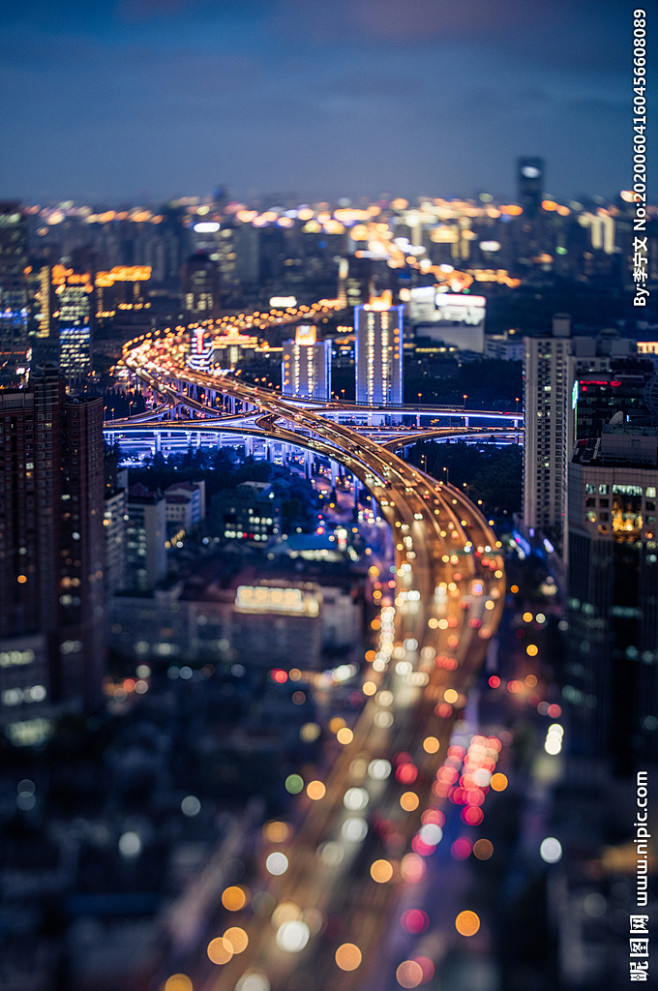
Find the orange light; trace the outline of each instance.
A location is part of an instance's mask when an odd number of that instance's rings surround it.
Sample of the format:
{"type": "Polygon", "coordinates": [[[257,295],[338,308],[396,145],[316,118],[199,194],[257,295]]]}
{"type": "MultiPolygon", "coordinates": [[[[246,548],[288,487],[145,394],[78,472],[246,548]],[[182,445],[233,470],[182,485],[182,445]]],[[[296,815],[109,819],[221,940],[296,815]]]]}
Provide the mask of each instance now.
{"type": "Polygon", "coordinates": [[[389,861],[381,859],[373,862],[370,868],[370,874],[373,880],[377,883],[387,883],[393,876],[393,868],[389,861]]]}
{"type": "Polygon", "coordinates": [[[208,944],[207,950],[207,954],[212,963],[219,965],[224,965],[230,961],[234,953],[232,945],[230,941],[223,937],[217,937],[208,944]]]}
{"type": "Polygon", "coordinates": [[[455,921],[455,926],[458,932],[465,937],[469,937],[474,935],[480,930],[480,920],[478,914],[470,910],[466,910],[459,913],[455,921]]]}
{"type": "Polygon", "coordinates": [[[403,811],[410,812],[415,811],[418,807],[420,803],[419,797],[416,793],[408,791],[404,793],[400,796],[399,803],[403,811]]]}
{"type": "Polygon", "coordinates": [[[344,943],[339,946],[335,953],[335,960],[337,965],[341,970],[349,972],[357,969],[360,965],[362,961],[362,954],[359,948],[355,944],[349,943],[344,943]]]}
{"type": "Polygon", "coordinates": [[[501,792],[507,788],[508,782],[506,775],[500,772],[496,772],[492,777],[490,782],[490,786],[494,791],[501,792]]]}
{"type": "Polygon", "coordinates": [[[229,911],[240,911],[246,905],[247,899],[247,895],[245,889],[239,886],[229,886],[222,894],[221,899],[222,905],[229,911]]]}
{"type": "Polygon", "coordinates": [[[307,785],[307,795],[311,800],[316,801],[320,800],[326,795],[326,787],[322,781],[314,780],[307,785]]]}

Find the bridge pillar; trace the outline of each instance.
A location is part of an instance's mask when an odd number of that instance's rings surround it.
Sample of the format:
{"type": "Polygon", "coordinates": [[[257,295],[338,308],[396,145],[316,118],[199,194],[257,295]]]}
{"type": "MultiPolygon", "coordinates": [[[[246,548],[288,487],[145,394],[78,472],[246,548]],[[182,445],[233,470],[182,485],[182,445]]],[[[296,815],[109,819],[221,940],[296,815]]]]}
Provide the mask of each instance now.
{"type": "Polygon", "coordinates": [[[154,443],[155,453],[161,453],[162,447],[162,440],[160,431],[154,431],[154,443]]]}
{"type": "Polygon", "coordinates": [[[312,476],[312,453],[308,448],[305,452],[305,471],[306,477],[310,479],[312,476]]]}
{"type": "Polygon", "coordinates": [[[249,456],[253,456],[253,437],[250,435],[245,435],[245,457],[249,456]]]}
{"type": "Polygon", "coordinates": [[[469,418],[468,416],[464,416],[464,424],[467,429],[469,426],[469,418]]]}
{"type": "Polygon", "coordinates": [[[330,461],[331,475],[331,486],[334,490],[336,486],[337,476],[338,475],[336,462],[333,460],[330,461]]]}

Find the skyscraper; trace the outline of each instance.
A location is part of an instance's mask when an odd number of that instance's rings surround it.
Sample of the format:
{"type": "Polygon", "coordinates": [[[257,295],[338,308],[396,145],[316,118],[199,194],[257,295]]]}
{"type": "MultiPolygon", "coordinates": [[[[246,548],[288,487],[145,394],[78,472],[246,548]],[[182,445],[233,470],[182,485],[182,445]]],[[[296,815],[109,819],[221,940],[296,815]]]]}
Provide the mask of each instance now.
{"type": "Polygon", "coordinates": [[[563,693],[570,715],[571,753],[593,760],[611,761],[617,773],[626,774],[658,759],[658,533],[657,529],[658,431],[655,427],[640,427],[616,423],[604,427],[600,435],[577,447],[569,467],[568,585],[569,629],[563,693]]]}
{"type": "Polygon", "coordinates": [[[94,280],[91,271],[79,272],[61,265],[54,265],[52,271],[55,305],[51,318],[57,322],[60,352],[59,361],[70,385],[83,385],[92,373],[92,332],[95,313],[94,288],[94,280]]]}
{"type": "Polygon", "coordinates": [[[582,374],[594,375],[607,373],[612,358],[626,356],[635,344],[611,332],[604,332],[598,337],[571,337],[570,317],[559,313],[553,319],[551,335],[524,339],[524,388],[525,434],[523,470],[523,519],[526,530],[542,532],[561,552],[566,549],[565,532],[566,510],[566,469],[576,438],[576,400],[575,383],[582,374]]]}
{"type": "Polygon", "coordinates": [[[28,262],[27,231],[25,219],[17,202],[0,202],[0,384],[15,385],[27,368],[28,350],[28,295],[25,271],[28,262]]]}
{"type": "Polygon", "coordinates": [[[282,396],[287,397],[297,397],[327,401],[331,394],[331,366],[332,346],[330,340],[316,341],[316,327],[303,325],[297,327],[294,341],[290,340],[283,343],[282,377],[282,396]]]}
{"type": "Polygon", "coordinates": [[[19,738],[31,741],[30,725],[45,720],[63,709],[92,708],[100,698],[103,651],[103,479],[102,400],[66,397],[64,380],[56,366],[45,366],[32,376],[29,390],[0,390],[0,653],[0,722],[19,725],[19,738]]]}
{"type": "Polygon", "coordinates": [[[544,183],[544,162],[543,158],[531,156],[519,158],[517,162],[517,196],[519,205],[523,208],[524,215],[530,218],[535,217],[539,211],[543,197],[544,183]]]}
{"type": "Polygon", "coordinates": [[[183,297],[183,306],[188,323],[213,319],[221,316],[220,285],[219,269],[217,263],[206,254],[200,253],[190,257],[182,267],[181,276],[181,282],[183,297]]]}
{"type": "Polygon", "coordinates": [[[369,303],[355,307],[354,315],[355,327],[355,346],[356,402],[374,405],[403,404],[403,305],[392,305],[391,293],[386,291],[379,297],[371,298],[369,303]]]}

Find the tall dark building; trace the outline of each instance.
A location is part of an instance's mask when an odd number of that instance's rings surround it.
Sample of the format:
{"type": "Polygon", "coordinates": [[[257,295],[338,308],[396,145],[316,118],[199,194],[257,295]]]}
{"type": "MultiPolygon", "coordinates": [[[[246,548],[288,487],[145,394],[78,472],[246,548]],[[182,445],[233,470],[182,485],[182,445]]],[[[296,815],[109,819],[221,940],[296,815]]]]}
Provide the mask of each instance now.
{"type": "Polygon", "coordinates": [[[17,202],[0,202],[0,384],[15,385],[27,367],[28,347],[28,293],[25,271],[28,261],[27,228],[25,219],[17,202]]]}
{"type": "Polygon", "coordinates": [[[626,425],[614,422],[604,427],[600,436],[578,445],[568,469],[569,630],[563,692],[570,716],[571,751],[574,756],[607,763],[623,776],[658,761],[658,543],[657,514],[658,466],[658,428],[626,425]]]}
{"type": "Polygon", "coordinates": [[[190,322],[198,322],[218,318],[221,314],[219,266],[206,253],[199,253],[190,257],[183,266],[181,273],[181,285],[183,297],[183,306],[186,318],[190,322]]]}
{"type": "Polygon", "coordinates": [[[519,205],[523,208],[524,215],[530,218],[535,217],[539,211],[544,193],[544,159],[539,157],[522,157],[517,160],[517,196],[519,205]]]}
{"type": "Polygon", "coordinates": [[[39,368],[31,378],[29,390],[0,390],[0,723],[20,727],[13,735],[19,742],[33,742],[30,724],[46,724],[49,718],[64,709],[91,709],[100,699],[103,645],[103,567],[104,561],[102,400],[66,396],[64,379],[55,365],[39,368]]]}

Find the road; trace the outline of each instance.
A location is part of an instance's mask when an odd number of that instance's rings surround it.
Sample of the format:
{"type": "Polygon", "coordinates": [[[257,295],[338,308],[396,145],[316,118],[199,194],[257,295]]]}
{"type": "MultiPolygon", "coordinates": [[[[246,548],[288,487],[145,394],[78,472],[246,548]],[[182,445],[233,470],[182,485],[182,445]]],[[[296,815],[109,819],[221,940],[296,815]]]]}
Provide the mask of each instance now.
{"type": "MultiPolygon", "coordinates": [[[[405,859],[416,849],[428,815],[444,801],[437,788],[455,722],[462,717],[470,688],[480,668],[502,612],[505,588],[504,566],[499,544],[485,519],[463,493],[420,472],[374,440],[327,419],[319,411],[287,402],[274,392],[246,384],[235,377],[203,374],[186,368],[180,353],[142,340],[123,354],[126,366],[170,403],[180,402],[181,390],[221,392],[258,412],[258,427],[269,436],[316,452],[343,464],[372,494],[393,534],[395,587],[382,600],[378,646],[360,684],[366,701],[357,721],[333,743],[334,758],[320,783],[305,782],[294,811],[294,830],[285,842],[271,843],[265,834],[256,851],[257,867],[241,910],[221,912],[207,936],[221,938],[225,928],[241,930],[236,945],[248,944],[239,952],[231,951],[232,942],[216,944],[227,960],[213,965],[201,950],[186,963],[195,991],[358,991],[376,965],[378,947],[393,905],[405,883],[405,859]],[[271,852],[285,854],[288,868],[280,875],[268,873],[265,862],[271,852]]],[[[203,429],[203,419],[185,424],[190,429],[203,429]]],[[[200,412],[217,415],[194,398],[200,412]]]]}

